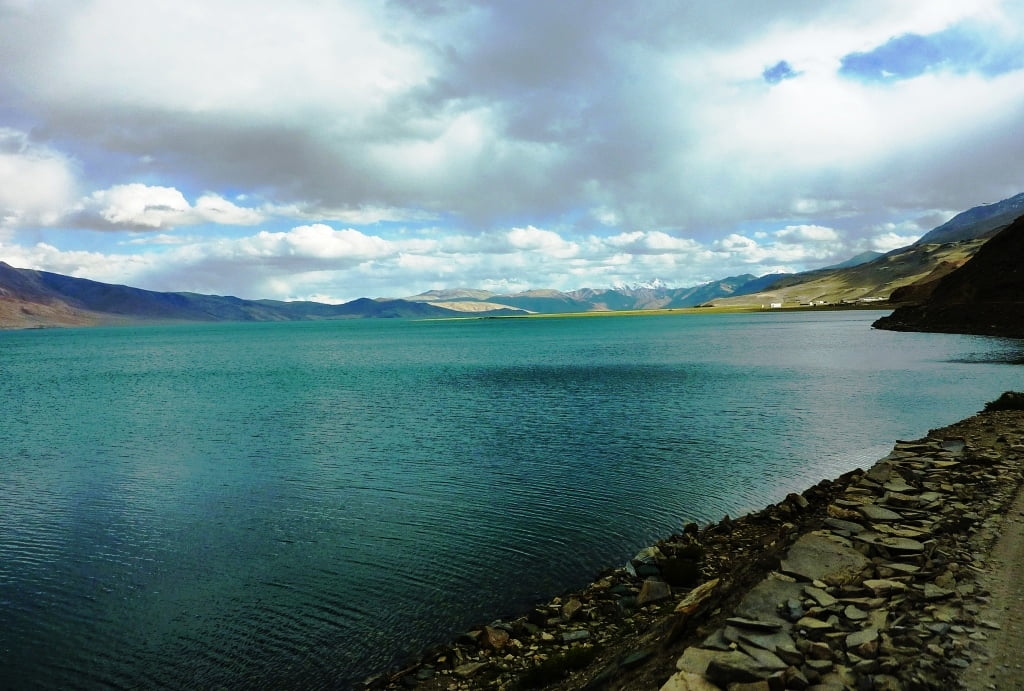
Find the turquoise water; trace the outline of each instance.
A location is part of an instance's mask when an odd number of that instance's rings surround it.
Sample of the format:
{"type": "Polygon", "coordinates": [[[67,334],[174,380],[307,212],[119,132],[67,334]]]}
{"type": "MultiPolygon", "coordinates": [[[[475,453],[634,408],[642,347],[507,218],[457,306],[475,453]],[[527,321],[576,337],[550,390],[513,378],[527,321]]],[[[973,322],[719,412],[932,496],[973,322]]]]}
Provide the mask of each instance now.
{"type": "Polygon", "coordinates": [[[750,510],[885,455],[896,438],[914,438],[972,413],[1005,389],[1024,389],[1022,342],[968,336],[890,333],[868,328],[878,312],[456,321],[452,322],[367,321],[0,332],[0,668],[4,686],[186,688],[219,686],[341,688],[473,625],[503,616],[581,584],[689,520],[708,521],[750,510]]]}

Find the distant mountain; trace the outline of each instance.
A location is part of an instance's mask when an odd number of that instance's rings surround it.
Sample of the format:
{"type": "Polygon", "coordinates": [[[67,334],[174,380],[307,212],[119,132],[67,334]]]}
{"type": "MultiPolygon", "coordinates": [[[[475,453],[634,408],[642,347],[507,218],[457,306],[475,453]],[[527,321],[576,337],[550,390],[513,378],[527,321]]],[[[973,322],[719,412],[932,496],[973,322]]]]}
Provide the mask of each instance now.
{"type": "MultiPolygon", "coordinates": [[[[0,326],[21,328],[60,325],[81,325],[146,321],[279,321],[366,318],[419,318],[464,316],[461,312],[426,303],[401,300],[376,300],[361,298],[338,306],[313,302],[290,302],[266,300],[244,300],[236,297],[150,291],[126,286],[109,284],[47,272],[14,268],[0,261],[0,326]]],[[[505,308],[490,313],[497,314],[523,314],[520,310],[505,308]]]]}
{"type": "Polygon", "coordinates": [[[953,242],[989,236],[1008,225],[1024,213],[1024,192],[1013,197],[991,204],[977,206],[958,214],[948,221],[930,231],[917,241],[916,245],[953,242]]]}
{"type": "Polygon", "coordinates": [[[990,240],[965,264],[936,281],[933,288],[921,304],[900,307],[890,315],[874,322],[875,328],[904,331],[920,331],[992,335],[1024,338],[1024,214],[990,240]]]}
{"type": "Polygon", "coordinates": [[[865,251],[845,261],[822,268],[821,270],[829,270],[851,268],[866,263],[883,256],[883,252],[869,251],[865,251]]]}
{"type": "Polygon", "coordinates": [[[833,266],[796,274],[740,275],[685,288],[672,288],[662,281],[603,289],[585,288],[568,292],[536,290],[507,294],[468,288],[433,290],[405,299],[360,299],[341,305],[244,299],[182,292],[157,292],[37,271],[14,268],[0,262],[0,328],[141,321],[259,321],[367,318],[485,316],[687,308],[705,305],[738,306],[853,303],[864,302],[921,302],[950,274],[966,263],[985,242],[1024,210],[1024,192],[1007,200],[966,210],[930,232],[914,244],[882,255],[866,252],[833,266]]]}
{"type": "Polygon", "coordinates": [[[551,290],[535,290],[511,294],[499,294],[462,288],[458,289],[429,291],[406,299],[440,305],[453,309],[478,311],[477,303],[496,307],[513,307],[541,314],[604,311],[619,311],[694,307],[719,297],[742,294],[760,289],[762,280],[776,280],[780,275],[759,278],[751,274],[744,274],[685,288],[672,288],[662,281],[654,281],[639,285],[597,289],[585,288],[567,292],[551,290]]]}
{"type": "Polygon", "coordinates": [[[413,296],[404,299],[417,302],[434,302],[467,300],[478,301],[486,301],[495,296],[496,294],[489,291],[465,288],[453,288],[455,289],[432,290],[413,296]]]}

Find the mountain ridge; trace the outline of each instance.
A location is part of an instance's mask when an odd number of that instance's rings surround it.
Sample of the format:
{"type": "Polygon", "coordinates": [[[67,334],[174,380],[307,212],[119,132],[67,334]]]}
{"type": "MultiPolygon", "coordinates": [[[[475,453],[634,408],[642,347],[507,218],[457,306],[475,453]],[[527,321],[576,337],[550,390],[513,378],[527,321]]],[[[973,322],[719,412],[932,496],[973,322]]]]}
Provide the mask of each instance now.
{"type": "Polygon", "coordinates": [[[17,269],[0,261],[0,328],[44,326],[102,324],[149,321],[270,321],[369,318],[432,318],[665,309],[712,306],[749,308],[916,300],[929,292],[944,277],[965,264],[989,239],[1007,225],[1006,216],[1019,208],[1024,214],[1024,193],[999,202],[966,210],[923,236],[917,242],[881,255],[863,253],[838,264],[795,274],[737,275],[684,288],[671,288],[663,281],[610,288],[583,288],[566,292],[550,289],[532,289],[509,294],[471,288],[436,289],[406,298],[361,298],[339,305],[306,301],[248,300],[236,297],[182,292],[159,292],[28,269],[17,269]],[[947,242],[932,242],[927,239],[953,238],[947,242]]]}

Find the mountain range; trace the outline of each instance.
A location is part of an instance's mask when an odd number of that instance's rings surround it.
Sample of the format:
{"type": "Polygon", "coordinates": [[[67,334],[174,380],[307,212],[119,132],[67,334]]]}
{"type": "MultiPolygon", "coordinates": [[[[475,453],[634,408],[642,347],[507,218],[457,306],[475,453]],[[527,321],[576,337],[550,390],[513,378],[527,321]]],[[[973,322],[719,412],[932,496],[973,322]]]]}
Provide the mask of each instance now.
{"type": "Polygon", "coordinates": [[[339,305],[299,301],[252,300],[183,292],[158,292],[82,279],[43,271],[14,268],[0,261],[0,327],[17,328],[138,322],[195,321],[275,321],[366,318],[435,318],[475,316],[504,316],[546,313],[673,309],[702,306],[757,307],[771,303],[783,305],[853,303],[869,301],[915,302],[943,278],[966,263],[988,240],[1024,212],[1024,193],[997,203],[969,209],[929,232],[914,244],[883,254],[867,252],[833,266],[795,274],[733,276],[686,288],[670,288],[662,282],[602,289],[586,288],[568,292],[540,289],[506,295],[468,288],[431,291],[402,299],[363,298],[339,305]]]}

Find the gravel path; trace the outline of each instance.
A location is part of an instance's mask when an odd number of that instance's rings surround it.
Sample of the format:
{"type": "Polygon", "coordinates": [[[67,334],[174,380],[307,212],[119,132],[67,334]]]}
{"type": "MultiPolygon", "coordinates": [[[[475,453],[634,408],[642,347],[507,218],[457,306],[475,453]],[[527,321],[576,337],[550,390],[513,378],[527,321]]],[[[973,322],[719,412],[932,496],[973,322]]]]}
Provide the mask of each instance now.
{"type": "Polygon", "coordinates": [[[982,645],[982,653],[964,673],[962,680],[966,689],[991,689],[1001,691],[1024,689],[1024,489],[1021,489],[1002,523],[1002,530],[985,567],[985,573],[978,580],[990,593],[990,603],[982,609],[980,618],[996,627],[988,633],[988,640],[982,645]]]}

